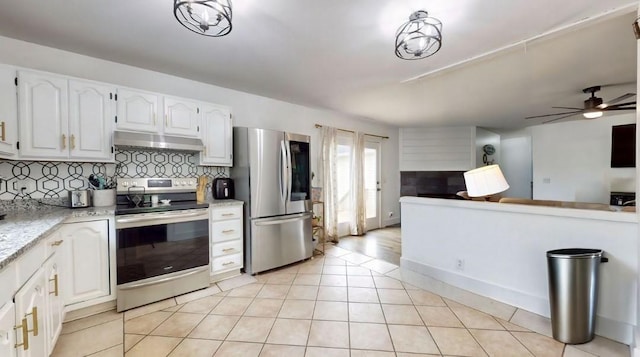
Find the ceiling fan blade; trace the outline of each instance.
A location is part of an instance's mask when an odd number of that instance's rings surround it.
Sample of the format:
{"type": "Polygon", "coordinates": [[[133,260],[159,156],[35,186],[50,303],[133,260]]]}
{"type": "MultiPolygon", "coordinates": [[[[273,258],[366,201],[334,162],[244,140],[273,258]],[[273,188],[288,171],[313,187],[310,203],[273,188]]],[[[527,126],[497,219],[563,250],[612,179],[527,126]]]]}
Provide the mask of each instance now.
{"type": "Polygon", "coordinates": [[[543,115],[533,116],[525,117],[525,119],[532,119],[536,118],[549,117],[559,115],[563,115],[568,114],[572,115],[583,112],[584,110],[580,109],[582,110],[579,110],[571,112],[566,112],[558,113],[543,115]]]}
{"type": "Polygon", "coordinates": [[[629,102],[612,105],[609,106],[605,108],[602,109],[604,110],[608,110],[612,108],[619,108],[631,105],[636,105],[636,104],[635,100],[634,102],[629,102]]]}
{"type": "Polygon", "coordinates": [[[607,107],[612,105],[613,104],[620,102],[628,98],[630,98],[636,95],[635,93],[628,93],[621,96],[608,101],[597,106],[596,108],[601,109],[607,108],[607,107]]]}
{"type": "Polygon", "coordinates": [[[560,109],[568,109],[577,110],[581,110],[584,108],[569,107],[555,106],[551,108],[560,109]]]}
{"type": "Polygon", "coordinates": [[[619,108],[615,107],[613,108],[609,107],[605,109],[602,110],[605,111],[613,111],[630,110],[636,110],[636,107],[629,107],[619,108]]]}
{"type": "Polygon", "coordinates": [[[570,117],[579,113],[582,112],[582,111],[578,112],[575,112],[571,114],[567,115],[557,118],[549,120],[543,122],[543,124],[547,124],[553,122],[570,117]]]}

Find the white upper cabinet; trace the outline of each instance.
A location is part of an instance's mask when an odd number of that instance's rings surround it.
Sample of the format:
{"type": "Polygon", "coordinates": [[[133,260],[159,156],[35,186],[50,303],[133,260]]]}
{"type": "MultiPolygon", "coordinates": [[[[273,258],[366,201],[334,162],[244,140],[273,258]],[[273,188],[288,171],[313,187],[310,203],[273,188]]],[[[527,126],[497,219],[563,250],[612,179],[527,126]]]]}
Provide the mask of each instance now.
{"type": "Polygon", "coordinates": [[[115,160],[111,143],[112,129],[111,124],[115,89],[95,82],[81,81],[44,73],[18,71],[18,104],[20,143],[19,157],[27,159],[54,160],[74,160],[98,162],[107,162],[115,160]]]}
{"type": "Polygon", "coordinates": [[[232,126],[231,109],[228,107],[210,104],[204,104],[201,106],[202,118],[202,124],[201,137],[205,146],[204,150],[199,154],[199,165],[232,166],[233,161],[232,158],[232,126]]]}
{"type": "Polygon", "coordinates": [[[73,80],[69,80],[70,107],[69,128],[69,139],[70,157],[89,161],[96,160],[113,160],[114,156],[112,144],[112,123],[114,119],[113,113],[113,97],[116,89],[97,83],[73,80]]]}
{"type": "Polygon", "coordinates": [[[158,118],[161,108],[161,96],[155,93],[139,91],[135,90],[118,88],[116,104],[117,108],[117,115],[116,128],[120,130],[141,132],[154,133],[160,133],[161,125],[162,121],[158,118]]]}
{"type": "Polygon", "coordinates": [[[164,127],[164,133],[169,134],[190,137],[198,137],[199,133],[200,117],[201,117],[199,104],[196,102],[180,98],[165,96],[164,99],[164,114],[165,118],[164,127]]]}
{"type": "Polygon", "coordinates": [[[20,154],[21,158],[38,159],[50,158],[55,159],[63,159],[69,157],[68,144],[68,82],[66,78],[46,74],[18,71],[18,86],[20,147],[20,154]]]}
{"type": "Polygon", "coordinates": [[[13,159],[17,154],[17,127],[18,123],[17,112],[17,100],[15,83],[16,69],[8,66],[0,66],[0,158],[13,159]]]}

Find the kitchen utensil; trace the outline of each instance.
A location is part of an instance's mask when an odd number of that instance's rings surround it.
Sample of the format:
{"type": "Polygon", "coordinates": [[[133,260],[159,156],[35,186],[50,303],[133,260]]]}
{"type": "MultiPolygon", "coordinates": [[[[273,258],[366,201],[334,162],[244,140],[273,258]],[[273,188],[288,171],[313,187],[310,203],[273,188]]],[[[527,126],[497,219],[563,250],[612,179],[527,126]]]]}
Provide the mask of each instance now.
{"type": "Polygon", "coordinates": [[[97,175],[91,174],[88,178],[89,183],[94,187],[92,188],[98,189],[100,185],[100,183],[97,175]]]}
{"type": "Polygon", "coordinates": [[[203,175],[198,177],[197,184],[197,188],[196,195],[197,201],[201,202],[205,201],[206,197],[205,193],[206,191],[206,187],[208,180],[206,176],[203,175]]]}

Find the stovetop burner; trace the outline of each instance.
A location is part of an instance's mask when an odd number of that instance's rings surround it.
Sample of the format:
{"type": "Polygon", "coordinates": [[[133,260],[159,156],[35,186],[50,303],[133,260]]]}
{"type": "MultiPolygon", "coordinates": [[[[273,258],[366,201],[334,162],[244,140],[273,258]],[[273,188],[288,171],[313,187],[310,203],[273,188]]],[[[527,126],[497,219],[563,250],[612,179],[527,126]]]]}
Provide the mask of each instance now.
{"type": "Polygon", "coordinates": [[[116,200],[116,215],[134,214],[203,208],[208,208],[208,203],[200,203],[196,200],[195,183],[195,179],[191,178],[182,179],[162,178],[127,178],[123,179],[118,179],[118,192],[116,200]],[[167,200],[171,201],[167,204],[152,204],[152,196],[158,196],[158,201],[167,200]]]}

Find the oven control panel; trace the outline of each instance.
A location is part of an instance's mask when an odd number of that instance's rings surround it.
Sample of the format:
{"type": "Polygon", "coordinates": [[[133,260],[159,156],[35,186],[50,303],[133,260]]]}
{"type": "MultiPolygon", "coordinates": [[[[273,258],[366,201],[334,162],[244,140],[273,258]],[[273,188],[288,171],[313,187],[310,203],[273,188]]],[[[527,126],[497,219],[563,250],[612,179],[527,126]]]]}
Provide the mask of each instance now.
{"type": "Polygon", "coordinates": [[[117,191],[127,191],[133,188],[139,188],[144,189],[147,191],[175,191],[179,190],[182,191],[187,190],[192,191],[197,189],[197,178],[117,178],[117,191]]]}

